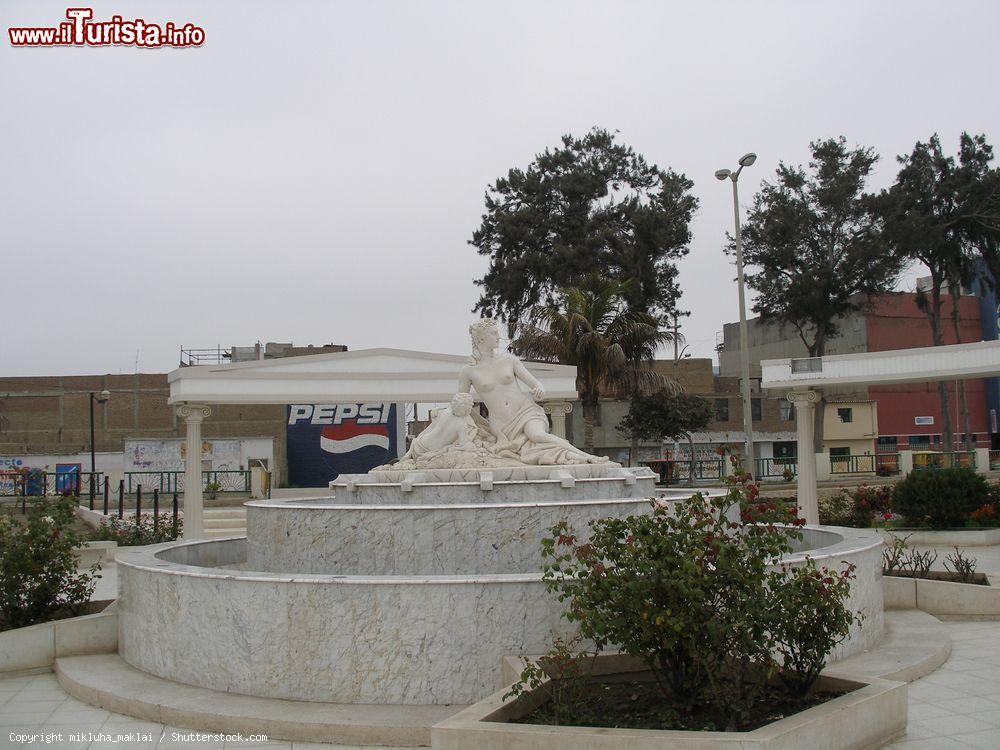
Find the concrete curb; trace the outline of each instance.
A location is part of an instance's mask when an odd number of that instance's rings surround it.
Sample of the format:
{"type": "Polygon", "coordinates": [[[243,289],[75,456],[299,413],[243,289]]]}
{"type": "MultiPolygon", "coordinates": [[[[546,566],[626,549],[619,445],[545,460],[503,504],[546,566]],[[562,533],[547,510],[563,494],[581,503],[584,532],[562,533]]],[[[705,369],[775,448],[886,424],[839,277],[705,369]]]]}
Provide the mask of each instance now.
{"type": "Polygon", "coordinates": [[[58,657],[92,654],[114,653],[117,649],[117,603],[114,602],[98,613],[37,624],[0,633],[0,676],[29,671],[49,671],[58,657]]]}
{"type": "Polygon", "coordinates": [[[86,703],[148,721],[209,732],[266,734],[269,739],[361,745],[417,747],[430,745],[431,726],[459,710],[463,706],[370,705],[340,704],[263,698],[209,690],[168,681],[133,668],[115,654],[58,658],[54,664],[58,682],[68,694],[86,703]]]}
{"type": "Polygon", "coordinates": [[[1000,587],[996,586],[996,576],[988,576],[991,586],[924,579],[917,579],[893,576],[883,576],[884,601],[886,609],[919,609],[932,615],[979,617],[989,617],[1000,616],[1000,587]]]}

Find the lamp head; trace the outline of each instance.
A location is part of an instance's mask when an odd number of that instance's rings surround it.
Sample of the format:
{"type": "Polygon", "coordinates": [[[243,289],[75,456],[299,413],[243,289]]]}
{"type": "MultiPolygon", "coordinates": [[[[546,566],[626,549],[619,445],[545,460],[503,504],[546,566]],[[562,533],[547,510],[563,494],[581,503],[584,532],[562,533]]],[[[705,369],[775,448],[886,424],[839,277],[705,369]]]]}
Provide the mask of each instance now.
{"type": "Polygon", "coordinates": [[[755,161],[757,157],[755,153],[750,152],[746,154],[739,160],[739,164],[743,167],[747,167],[752,165],[755,161]]]}
{"type": "Polygon", "coordinates": [[[732,175],[731,170],[727,169],[720,169],[715,172],[715,176],[719,181],[727,179],[732,175]]]}
{"type": "Polygon", "coordinates": [[[104,403],[109,400],[111,395],[109,390],[105,389],[104,391],[103,389],[97,398],[98,403],[104,403]]]}

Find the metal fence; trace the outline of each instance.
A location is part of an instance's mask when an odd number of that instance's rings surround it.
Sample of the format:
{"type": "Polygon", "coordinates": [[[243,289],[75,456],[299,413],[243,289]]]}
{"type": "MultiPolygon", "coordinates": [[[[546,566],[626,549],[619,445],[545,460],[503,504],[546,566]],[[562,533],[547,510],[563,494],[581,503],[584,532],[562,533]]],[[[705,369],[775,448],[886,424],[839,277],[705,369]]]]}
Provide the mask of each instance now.
{"type": "MultiPolygon", "coordinates": [[[[694,461],[694,480],[700,480],[716,479],[721,481],[725,476],[725,460],[721,459],[703,459],[694,461]]],[[[673,469],[673,481],[690,481],[693,462],[679,459],[674,462],[673,469]]]]}
{"type": "Polygon", "coordinates": [[[921,451],[913,453],[913,470],[949,468],[976,468],[976,452],[954,451],[926,452],[921,451]]]}
{"type": "Polygon", "coordinates": [[[858,455],[830,456],[831,474],[874,474],[876,469],[876,456],[871,454],[858,455]]]}
{"type": "Polygon", "coordinates": [[[94,493],[99,494],[102,490],[105,476],[104,472],[43,472],[39,471],[27,473],[16,471],[0,471],[0,496],[38,496],[58,494],[84,495],[90,493],[91,478],[93,478],[94,493]]]}
{"type": "MultiPolygon", "coordinates": [[[[125,472],[126,491],[132,493],[140,484],[147,492],[156,489],[164,493],[182,492],[184,488],[184,471],[134,471],[136,472],[125,472]]],[[[251,470],[211,470],[202,472],[203,491],[228,492],[251,492],[251,470]]]]}
{"type": "Polygon", "coordinates": [[[761,458],[755,459],[755,477],[759,479],[776,478],[785,478],[797,476],[797,459],[792,457],[779,457],[775,458],[761,458]]]}
{"type": "Polygon", "coordinates": [[[900,474],[901,470],[900,457],[899,453],[875,453],[875,470],[877,475],[882,476],[891,476],[900,474]]]}

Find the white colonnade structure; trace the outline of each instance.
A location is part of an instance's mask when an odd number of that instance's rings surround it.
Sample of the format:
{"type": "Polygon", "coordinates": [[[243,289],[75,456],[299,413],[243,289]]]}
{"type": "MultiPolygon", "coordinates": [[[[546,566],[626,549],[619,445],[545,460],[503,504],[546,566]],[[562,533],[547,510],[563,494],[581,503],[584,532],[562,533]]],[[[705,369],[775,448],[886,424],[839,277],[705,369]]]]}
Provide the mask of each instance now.
{"type": "Polygon", "coordinates": [[[814,417],[816,405],[821,399],[818,389],[854,385],[896,384],[990,377],[1000,375],[1000,340],[964,344],[818,357],[765,360],[761,362],[762,388],[786,391],[788,400],[795,405],[797,431],[798,493],[799,514],[811,525],[819,523],[817,492],[816,454],[814,448],[814,417]]]}
{"type": "MultiPolygon", "coordinates": [[[[463,356],[384,348],[371,349],[227,364],[180,367],[169,374],[169,402],[186,424],[184,506],[184,537],[189,540],[203,538],[203,510],[201,448],[201,424],[211,413],[211,405],[314,404],[362,403],[446,403],[454,396],[458,373],[469,361],[463,356]]],[[[543,408],[552,417],[552,433],[565,437],[565,420],[576,397],[576,367],[544,363],[524,362],[527,369],[540,381],[546,392],[543,408]]],[[[396,444],[405,447],[405,420],[401,419],[396,444]]]]}

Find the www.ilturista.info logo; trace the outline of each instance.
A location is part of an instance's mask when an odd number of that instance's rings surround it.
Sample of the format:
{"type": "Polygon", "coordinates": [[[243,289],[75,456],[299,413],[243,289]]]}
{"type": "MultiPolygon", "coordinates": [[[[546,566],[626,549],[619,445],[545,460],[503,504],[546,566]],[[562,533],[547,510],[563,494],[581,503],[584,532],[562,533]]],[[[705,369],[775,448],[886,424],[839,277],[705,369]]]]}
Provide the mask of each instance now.
{"type": "Polygon", "coordinates": [[[17,47],[94,46],[131,46],[147,48],[171,47],[176,48],[201,46],[205,40],[205,30],[191,23],[179,24],[169,21],[162,24],[150,23],[140,18],[125,21],[121,15],[114,15],[108,21],[94,21],[93,8],[67,8],[66,14],[67,21],[51,27],[9,27],[8,32],[11,44],[17,47]]]}

